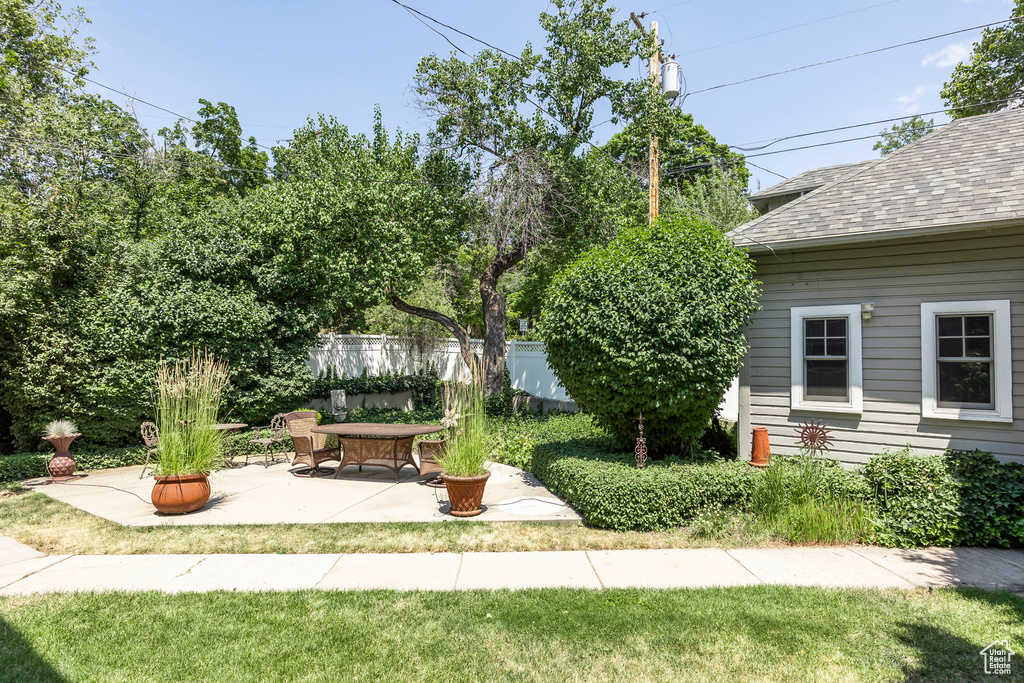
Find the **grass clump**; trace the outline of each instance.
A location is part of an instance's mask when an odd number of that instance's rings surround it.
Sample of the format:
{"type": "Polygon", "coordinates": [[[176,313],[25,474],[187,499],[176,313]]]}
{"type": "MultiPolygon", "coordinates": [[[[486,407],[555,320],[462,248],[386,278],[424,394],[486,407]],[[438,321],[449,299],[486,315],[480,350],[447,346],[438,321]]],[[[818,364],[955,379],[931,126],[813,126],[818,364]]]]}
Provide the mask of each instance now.
{"type": "Polygon", "coordinates": [[[486,474],[491,448],[485,414],[486,403],[483,390],[483,374],[477,366],[472,374],[471,382],[453,381],[445,386],[445,401],[446,411],[441,423],[449,428],[450,435],[447,442],[445,453],[438,460],[446,475],[460,477],[470,477],[486,474]]]}
{"type": "Polygon", "coordinates": [[[215,429],[223,393],[227,386],[229,376],[227,364],[208,355],[195,353],[188,359],[172,363],[162,363],[158,369],[156,385],[156,423],[161,437],[155,468],[156,475],[163,476],[208,473],[223,466],[222,433],[215,429]]]}
{"type": "Polygon", "coordinates": [[[763,473],[752,492],[752,511],[758,523],[763,524],[772,536],[793,543],[856,543],[871,529],[866,509],[867,485],[859,474],[845,471],[836,461],[805,456],[777,458],[763,473]]]}

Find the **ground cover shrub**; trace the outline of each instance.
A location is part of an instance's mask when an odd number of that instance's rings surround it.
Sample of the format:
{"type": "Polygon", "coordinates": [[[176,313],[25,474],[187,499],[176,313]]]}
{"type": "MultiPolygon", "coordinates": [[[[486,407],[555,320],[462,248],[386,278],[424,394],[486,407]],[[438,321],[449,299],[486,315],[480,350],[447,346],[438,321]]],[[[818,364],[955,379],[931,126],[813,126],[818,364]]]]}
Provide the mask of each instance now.
{"type": "MultiPolygon", "coordinates": [[[[73,446],[72,455],[76,462],[76,471],[85,471],[129,466],[143,463],[145,459],[145,449],[141,447],[114,448],[93,446],[79,448],[73,446]]],[[[47,476],[46,466],[53,454],[53,451],[41,453],[24,453],[9,455],[0,455],[0,482],[10,482],[39,477],[47,476]]]]}
{"type": "Polygon", "coordinates": [[[960,544],[974,546],[996,546],[1007,547],[1024,545],[1024,466],[1014,463],[1001,464],[991,453],[976,450],[968,452],[950,450],[942,457],[953,479],[959,483],[959,513],[960,521],[957,540],[960,544]]]}
{"type": "Polygon", "coordinates": [[[887,451],[873,457],[863,468],[877,510],[869,540],[873,543],[890,546],[951,545],[957,542],[959,535],[959,485],[940,456],[922,456],[911,454],[909,447],[896,451],[887,451]]]}
{"type": "Polygon", "coordinates": [[[890,546],[957,545],[1012,547],[1024,545],[1024,467],[1011,463],[1000,463],[990,452],[949,450],[944,455],[913,455],[908,448],[875,456],[863,469],[879,510],[871,537],[872,542],[890,546]]]}
{"type": "Polygon", "coordinates": [[[46,464],[51,456],[47,454],[37,453],[25,453],[19,454],[0,456],[0,482],[9,482],[38,477],[46,476],[46,464]]]}
{"type": "Polygon", "coordinates": [[[591,414],[625,449],[636,437],[636,419],[643,412],[649,451],[654,458],[682,453],[701,436],[737,371],[747,345],[741,329],[757,305],[758,290],[752,261],[711,225],[692,219],[663,219],[653,224],[623,230],[611,244],[589,251],[562,271],[553,279],[539,328],[546,345],[549,365],[583,411],[591,414]]]}

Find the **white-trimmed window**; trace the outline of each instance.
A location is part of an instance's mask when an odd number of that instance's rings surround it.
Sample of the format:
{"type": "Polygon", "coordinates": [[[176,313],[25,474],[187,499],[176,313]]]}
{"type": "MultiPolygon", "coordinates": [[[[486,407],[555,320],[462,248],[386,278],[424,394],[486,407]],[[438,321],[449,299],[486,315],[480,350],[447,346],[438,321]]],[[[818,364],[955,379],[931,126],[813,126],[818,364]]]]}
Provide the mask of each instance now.
{"type": "Polygon", "coordinates": [[[929,418],[1006,422],[1012,422],[1012,389],[1010,303],[1006,300],[940,302],[921,304],[922,364],[922,416],[929,418]]]}
{"type": "Polygon", "coordinates": [[[791,409],[824,412],[861,413],[863,405],[862,378],[861,308],[858,303],[848,305],[799,307],[791,308],[791,409]]]}

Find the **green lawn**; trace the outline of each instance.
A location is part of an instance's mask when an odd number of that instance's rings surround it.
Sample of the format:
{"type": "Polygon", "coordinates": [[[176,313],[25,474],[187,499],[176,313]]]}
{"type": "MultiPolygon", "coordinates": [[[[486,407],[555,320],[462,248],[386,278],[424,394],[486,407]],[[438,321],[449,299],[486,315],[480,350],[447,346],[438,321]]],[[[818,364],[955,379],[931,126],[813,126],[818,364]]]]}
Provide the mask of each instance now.
{"type": "Polygon", "coordinates": [[[374,553],[640,549],[645,548],[744,547],[778,545],[768,535],[740,526],[718,529],[711,535],[698,527],[680,528],[659,532],[620,532],[569,522],[479,522],[464,520],[457,523],[365,523],[127,527],[99,518],[37,492],[4,495],[0,491],[0,533],[48,554],[250,553],[374,553]]]}
{"type": "Polygon", "coordinates": [[[999,681],[983,674],[979,651],[994,640],[1008,638],[1016,651],[1024,650],[1024,597],[976,590],[890,591],[802,589],[763,587],[667,591],[626,591],[542,590],[453,593],[317,592],[254,594],[90,594],[0,599],[0,681],[218,680],[301,681],[557,681],[580,680],[676,681],[999,681]]]}

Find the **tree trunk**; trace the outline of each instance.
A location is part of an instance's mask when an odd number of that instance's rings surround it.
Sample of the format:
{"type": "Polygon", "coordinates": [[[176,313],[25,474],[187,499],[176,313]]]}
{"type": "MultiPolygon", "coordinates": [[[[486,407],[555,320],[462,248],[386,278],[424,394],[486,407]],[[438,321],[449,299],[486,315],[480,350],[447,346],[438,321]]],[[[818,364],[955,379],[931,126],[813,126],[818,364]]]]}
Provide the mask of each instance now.
{"type": "Polygon", "coordinates": [[[480,362],[484,378],[484,392],[487,397],[501,392],[504,377],[506,344],[506,312],[504,296],[497,290],[500,276],[525,258],[525,250],[518,245],[510,251],[497,257],[485,270],[480,281],[483,320],[485,329],[482,359],[478,358],[473,350],[468,332],[447,316],[432,310],[413,306],[392,294],[391,303],[395,308],[406,313],[437,322],[450,331],[459,342],[462,358],[470,368],[480,362]]]}

